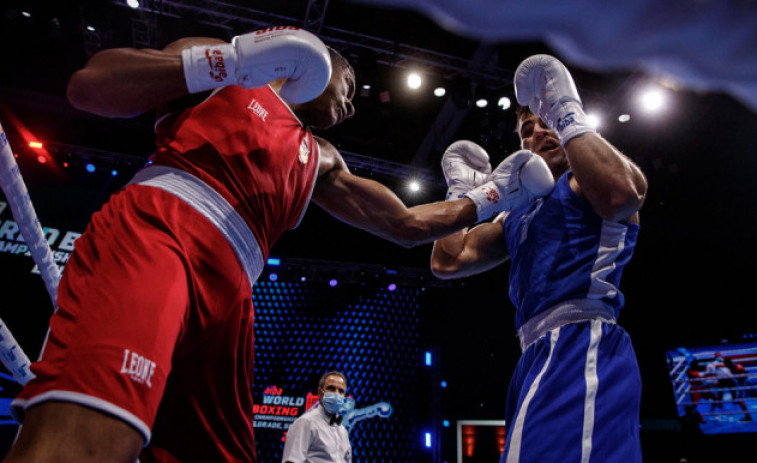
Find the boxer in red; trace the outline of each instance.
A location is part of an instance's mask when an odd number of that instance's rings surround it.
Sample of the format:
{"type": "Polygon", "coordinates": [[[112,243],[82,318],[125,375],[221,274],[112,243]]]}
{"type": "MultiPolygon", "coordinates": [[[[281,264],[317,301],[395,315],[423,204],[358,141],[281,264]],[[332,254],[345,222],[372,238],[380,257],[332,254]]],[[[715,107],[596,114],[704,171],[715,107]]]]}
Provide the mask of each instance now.
{"type": "MultiPolygon", "coordinates": [[[[68,98],[76,108],[106,117],[130,117],[156,108],[156,151],[145,168],[94,215],[66,267],[58,293],[58,304],[40,360],[31,367],[35,376],[12,404],[13,413],[24,424],[5,462],[202,461],[256,461],[252,424],[253,316],[251,289],[274,243],[284,231],[296,227],[311,200],[342,221],[407,247],[435,240],[493,214],[513,179],[503,169],[487,184],[494,194],[459,195],[460,199],[408,208],[384,185],[351,174],[338,151],[326,140],[313,136],[310,128],[326,129],[354,115],[355,74],[348,62],[310,33],[294,28],[275,28],[236,36],[230,44],[212,39],[184,38],[160,50],[113,49],[100,52],[69,80],[68,98]]],[[[487,180],[491,171],[486,154],[463,149],[456,161],[467,166],[458,173],[487,180]]]]}

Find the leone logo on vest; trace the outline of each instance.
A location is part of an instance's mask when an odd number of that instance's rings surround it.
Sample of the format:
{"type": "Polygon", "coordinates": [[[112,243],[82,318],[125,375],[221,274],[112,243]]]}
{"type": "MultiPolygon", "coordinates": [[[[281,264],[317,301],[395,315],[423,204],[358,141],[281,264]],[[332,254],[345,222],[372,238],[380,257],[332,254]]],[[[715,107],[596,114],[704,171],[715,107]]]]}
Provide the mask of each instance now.
{"type": "Polygon", "coordinates": [[[151,379],[154,374],[156,366],[156,363],[139,354],[128,349],[124,349],[124,356],[120,373],[127,374],[135,383],[144,384],[152,388],[151,379]]]}
{"type": "Polygon", "coordinates": [[[267,122],[266,119],[268,112],[257,100],[253,98],[249,104],[247,108],[251,110],[253,113],[255,115],[265,122],[267,122]]]}

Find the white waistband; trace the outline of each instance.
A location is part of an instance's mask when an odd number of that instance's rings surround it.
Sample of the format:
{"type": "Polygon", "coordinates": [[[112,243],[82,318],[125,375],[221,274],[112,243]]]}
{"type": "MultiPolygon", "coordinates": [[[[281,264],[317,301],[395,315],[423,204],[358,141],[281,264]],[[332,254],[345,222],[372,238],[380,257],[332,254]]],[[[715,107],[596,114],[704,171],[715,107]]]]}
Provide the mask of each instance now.
{"type": "Polygon", "coordinates": [[[252,286],[262,272],[264,264],[263,254],[253,233],[239,214],[221,195],[199,179],[187,172],[172,167],[152,165],[140,170],[129,183],[155,187],[171,193],[188,204],[213,223],[225,237],[234,250],[248,277],[252,286]]]}
{"type": "Polygon", "coordinates": [[[616,323],[614,310],[599,300],[585,299],[577,299],[560,303],[535,316],[524,323],[518,330],[518,334],[522,351],[525,351],[527,347],[550,331],[567,324],[598,319],[610,323],[616,323]]]}

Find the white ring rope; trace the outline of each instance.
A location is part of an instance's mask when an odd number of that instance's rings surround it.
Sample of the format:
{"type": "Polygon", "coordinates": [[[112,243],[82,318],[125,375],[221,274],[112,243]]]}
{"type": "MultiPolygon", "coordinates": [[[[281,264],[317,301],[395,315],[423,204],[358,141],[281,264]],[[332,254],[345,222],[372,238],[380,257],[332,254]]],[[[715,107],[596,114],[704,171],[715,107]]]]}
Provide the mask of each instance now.
{"type": "MultiPolygon", "coordinates": [[[[55,309],[57,311],[57,290],[60,277],[60,272],[54,261],[53,256],[33,206],[27,189],[4,131],[0,124],[0,185],[11,208],[12,214],[20,229],[23,237],[40,272],[55,309]]],[[[29,368],[30,361],[4,323],[0,319],[0,360],[13,375],[19,383],[24,384],[30,379],[34,377],[29,368]]]]}
{"type": "Polygon", "coordinates": [[[2,320],[0,320],[0,360],[3,364],[18,382],[23,385],[34,377],[30,369],[31,362],[2,320]]]}
{"type": "Polygon", "coordinates": [[[53,256],[33,206],[28,192],[2,126],[0,124],[0,184],[12,211],[13,216],[17,223],[34,260],[38,267],[53,304],[57,305],[57,289],[60,278],[60,272],[54,261],[53,256]]]}

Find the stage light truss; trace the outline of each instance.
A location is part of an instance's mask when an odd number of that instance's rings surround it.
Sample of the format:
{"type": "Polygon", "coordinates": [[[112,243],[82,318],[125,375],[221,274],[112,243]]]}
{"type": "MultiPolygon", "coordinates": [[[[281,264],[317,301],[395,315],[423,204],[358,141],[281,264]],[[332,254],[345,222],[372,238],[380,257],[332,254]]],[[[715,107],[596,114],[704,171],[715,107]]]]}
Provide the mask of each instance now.
{"type": "MultiPolygon", "coordinates": [[[[414,63],[426,66],[428,71],[447,79],[459,77],[488,88],[501,88],[511,84],[514,71],[484,62],[471,62],[470,59],[446,54],[356,32],[322,25],[328,1],[310,1],[304,18],[295,18],[269,13],[245,6],[214,0],[143,0],[138,10],[174,18],[190,17],[200,23],[228,30],[234,33],[241,33],[252,29],[282,25],[297,25],[317,33],[328,44],[341,51],[348,49],[360,49],[372,52],[374,61],[386,65],[404,68],[414,63]]],[[[111,0],[115,4],[126,7],[124,0],[111,0]]]]}
{"type": "Polygon", "coordinates": [[[348,166],[355,171],[366,171],[374,174],[383,175],[404,180],[411,179],[440,187],[446,187],[446,183],[441,174],[429,169],[411,166],[406,164],[399,163],[367,156],[351,152],[339,150],[348,166]]]}

